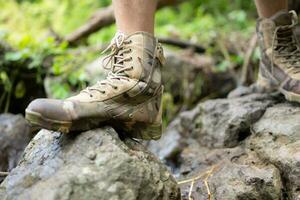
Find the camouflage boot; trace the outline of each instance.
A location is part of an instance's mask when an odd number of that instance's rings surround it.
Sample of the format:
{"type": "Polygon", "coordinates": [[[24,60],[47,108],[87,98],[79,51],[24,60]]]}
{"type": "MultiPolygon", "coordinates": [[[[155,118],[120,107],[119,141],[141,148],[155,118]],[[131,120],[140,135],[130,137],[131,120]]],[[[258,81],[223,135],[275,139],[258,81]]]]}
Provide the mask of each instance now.
{"type": "Polygon", "coordinates": [[[66,133],[75,130],[87,130],[104,125],[110,125],[124,132],[130,137],[147,140],[160,138],[162,122],[161,115],[161,99],[163,88],[161,81],[161,69],[164,59],[162,47],[152,35],[142,32],[138,32],[128,36],[118,32],[107,49],[112,51],[109,55],[104,58],[104,67],[110,70],[106,79],[82,91],[77,95],[64,100],[46,99],[37,99],[30,103],[26,111],[26,119],[32,124],[44,128],[64,132],[66,133]]]}
{"type": "Polygon", "coordinates": [[[257,31],[262,58],[260,64],[260,71],[258,81],[258,85],[268,90],[278,90],[285,95],[287,100],[300,102],[300,50],[298,41],[294,33],[294,28],[298,21],[297,15],[294,11],[288,12],[281,11],[270,18],[260,19],[257,24],[257,31]]]}

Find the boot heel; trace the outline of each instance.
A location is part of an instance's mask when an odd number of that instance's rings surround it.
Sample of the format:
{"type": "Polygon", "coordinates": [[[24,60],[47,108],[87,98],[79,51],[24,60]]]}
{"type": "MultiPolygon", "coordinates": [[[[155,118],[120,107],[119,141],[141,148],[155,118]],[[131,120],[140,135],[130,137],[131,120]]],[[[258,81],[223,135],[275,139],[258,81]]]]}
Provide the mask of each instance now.
{"type": "Polygon", "coordinates": [[[128,136],[133,138],[147,140],[156,140],[160,139],[162,132],[162,126],[159,122],[159,124],[149,124],[136,122],[132,127],[129,128],[128,125],[124,130],[128,136]]]}
{"type": "Polygon", "coordinates": [[[277,90],[278,86],[277,80],[273,77],[271,73],[268,71],[263,63],[260,63],[258,78],[256,83],[258,87],[264,90],[265,91],[271,92],[277,90]]]}
{"type": "Polygon", "coordinates": [[[136,107],[136,112],[131,113],[131,119],[126,122],[123,122],[119,128],[119,129],[124,131],[125,132],[127,136],[138,139],[149,140],[159,140],[162,134],[162,104],[161,99],[163,92],[163,87],[161,87],[159,93],[154,97],[147,102],[141,103],[140,107],[136,107]],[[145,116],[146,114],[146,118],[145,120],[145,116]]]}

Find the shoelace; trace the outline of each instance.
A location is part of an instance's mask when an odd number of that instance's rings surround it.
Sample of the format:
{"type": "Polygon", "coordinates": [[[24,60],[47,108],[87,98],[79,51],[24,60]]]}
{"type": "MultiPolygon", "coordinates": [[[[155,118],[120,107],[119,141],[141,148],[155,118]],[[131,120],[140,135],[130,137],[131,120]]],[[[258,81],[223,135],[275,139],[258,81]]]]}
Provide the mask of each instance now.
{"type": "Polygon", "coordinates": [[[129,81],[129,79],[124,72],[133,69],[132,67],[126,67],[124,66],[124,62],[133,60],[132,59],[132,57],[126,57],[124,56],[132,51],[130,48],[126,47],[126,44],[131,44],[131,40],[127,41],[126,38],[125,34],[120,32],[117,32],[115,36],[112,40],[110,44],[102,53],[103,54],[107,52],[109,50],[111,50],[111,53],[104,57],[102,63],[104,69],[110,70],[105,80],[99,81],[93,86],[89,87],[82,91],[88,93],[92,98],[92,91],[95,90],[104,94],[106,93],[105,89],[106,84],[107,85],[111,86],[113,89],[117,89],[117,87],[114,83],[115,80],[122,80],[129,81]]]}
{"type": "Polygon", "coordinates": [[[297,25],[298,21],[297,14],[293,11],[289,11],[292,15],[292,23],[291,25],[281,26],[276,27],[276,28],[274,32],[272,44],[272,58],[271,62],[272,66],[271,67],[272,73],[273,75],[274,67],[274,57],[278,58],[282,57],[283,58],[282,63],[286,63],[288,64],[287,69],[294,72],[295,73],[300,73],[300,49],[299,50],[298,42],[295,35],[294,36],[293,28],[297,25]],[[298,70],[295,70],[295,68],[299,68],[298,70]],[[277,44],[275,45],[276,41],[277,39],[277,44]]]}

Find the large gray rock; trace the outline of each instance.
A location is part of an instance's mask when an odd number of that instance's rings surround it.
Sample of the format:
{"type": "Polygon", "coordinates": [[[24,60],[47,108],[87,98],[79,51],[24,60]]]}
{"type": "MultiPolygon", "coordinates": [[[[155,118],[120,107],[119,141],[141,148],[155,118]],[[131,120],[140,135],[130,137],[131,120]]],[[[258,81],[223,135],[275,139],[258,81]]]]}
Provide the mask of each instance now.
{"type": "Polygon", "coordinates": [[[31,142],[26,149],[23,158],[20,163],[9,175],[1,185],[0,190],[5,190],[4,198],[8,200],[21,200],[26,199],[35,200],[39,199],[48,200],[71,200],[75,199],[98,200],[119,200],[124,199],[129,200],[180,199],[180,192],[176,182],[172,175],[167,171],[166,167],[149,152],[138,142],[130,139],[120,140],[117,133],[111,128],[103,128],[85,132],[78,134],[62,135],[57,132],[52,132],[45,130],[40,131],[31,142]]]}
{"type": "Polygon", "coordinates": [[[264,94],[247,94],[247,88],[240,98],[235,94],[227,99],[210,100],[202,103],[192,110],[180,114],[166,130],[166,133],[158,143],[151,142],[147,147],[162,159],[171,167],[178,177],[181,188],[183,199],[188,199],[191,191],[191,197],[198,200],[207,200],[208,196],[207,183],[213,200],[223,199],[228,200],[236,199],[243,200],[275,200],[300,199],[300,104],[286,103],[282,97],[275,94],[270,95],[264,94]],[[194,182],[193,188],[191,179],[198,177],[194,182]],[[191,180],[184,183],[180,181],[191,180]]]}
{"type": "Polygon", "coordinates": [[[205,147],[232,147],[236,146],[248,136],[250,135],[250,126],[260,118],[268,107],[273,105],[276,101],[271,96],[264,94],[253,94],[236,98],[211,100],[198,104],[193,110],[182,112],[167,128],[161,139],[157,142],[150,142],[147,148],[164,161],[175,161],[183,148],[187,146],[192,139],[196,140],[205,147]]]}
{"type": "Polygon", "coordinates": [[[193,198],[199,200],[204,200],[208,199],[208,191],[204,181],[208,184],[212,199],[216,200],[220,199],[225,200],[239,199],[246,200],[250,199],[277,200],[281,200],[282,181],[280,176],[280,172],[274,165],[262,162],[253,152],[246,150],[242,147],[228,148],[217,148],[211,149],[198,145],[200,144],[195,142],[186,148],[185,148],[181,155],[182,158],[180,168],[181,179],[186,180],[201,176],[200,178],[196,179],[194,185],[191,189],[191,181],[187,183],[181,184],[182,196],[184,200],[188,200],[188,195],[190,191],[191,190],[193,198]]]}
{"type": "MultiPolygon", "coordinates": [[[[30,141],[32,136],[30,129],[22,115],[5,114],[1,114],[0,117],[0,171],[5,171],[5,172],[9,171],[14,168],[17,164],[25,148],[30,141]]],[[[4,177],[0,177],[0,181],[1,183],[4,177]]]]}
{"type": "Polygon", "coordinates": [[[298,104],[283,103],[285,104],[278,104],[268,109],[264,115],[258,122],[254,124],[252,130],[253,134],[251,138],[248,142],[250,148],[256,151],[261,159],[273,164],[279,169],[284,180],[284,189],[289,199],[298,200],[300,199],[300,108],[298,104]]]}
{"type": "Polygon", "coordinates": [[[194,127],[196,127],[194,131],[200,143],[205,146],[212,147],[233,147],[238,145],[240,141],[244,140],[250,133],[250,126],[260,118],[264,113],[267,107],[271,106],[275,102],[272,98],[266,94],[252,94],[247,96],[231,99],[210,100],[200,104],[200,113],[199,117],[195,119],[194,127]]]}

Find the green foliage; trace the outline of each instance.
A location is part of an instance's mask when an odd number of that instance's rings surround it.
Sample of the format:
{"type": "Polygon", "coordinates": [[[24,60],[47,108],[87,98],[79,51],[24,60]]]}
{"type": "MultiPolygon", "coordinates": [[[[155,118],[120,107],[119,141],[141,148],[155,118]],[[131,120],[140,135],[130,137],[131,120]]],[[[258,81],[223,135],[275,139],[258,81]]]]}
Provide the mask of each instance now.
{"type": "Polygon", "coordinates": [[[171,8],[166,8],[158,12],[156,16],[156,21],[157,33],[160,35],[169,36],[171,35],[201,43],[206,46],[210,44],[218,35],[220,33],[226,34],[235,31],[239,31],[243,30],[242,33],[247,37],[253,30],[255,22],[255,10],[253,1],[248,1],[236,0],[229,3],[226,0],[214,1],[203,0],[205,1],[188,1],[182,4],[177,8],[169,7],[171,8]]]}
{"type": "Polygon", "coordinates": [[[172,94],[165,92],[163,95],[162,99],[163,115],[163,126],[166,127],[171,120],[174,119],[175,115],[177,111],[177,109],[173,101],[174,101],[173,98],[172,94]]]}
{"type": "MultiPolygon", "coordinates": [[[[26,34],[13,42],[14,46],[12,46],[13,50],[5,50],[1,51],[1,45],[0,48],[0,91],[2,91],[0,98],[0,111],[8,111],[12,97],[16,99],[23,98],[26,94],[26,83],[20,78],[23,76],[29,76],[34,75],[35,79],[32,84],[44,85],[44,77],[59,77],[59,81],[52,85],[50,85],[50,90],[54,98],[65,98],[75,91],[86,86],[87,80],[86,82],[82,67],[85,62],[95,59],[95,55],[91,53],[84,56],[78,57],[70,52],[67,43],[57,43],[53,38],[49,37],[41,41],[33,36],[26,34]]],[[[3,35],[2,39],[8,41],[7,37],[3,35]]]]}
{"type": "Polygon", "coordinates": [[[17,37],[20,33],[24,33],[35,36],[46,34],[50,27],[52,28],[60,34],[63,35],[71,32],[86,21],[91,15],[94,11],[100,7],[109,5],[111,0],[100,0],[97,1],[93,0],[86,0],[82,1],[78,0],[21,0],[17,1],[13,0],[0,0],[1,9],[0,16],[0,28],[10,32],[13,36],[17,37]]]}

